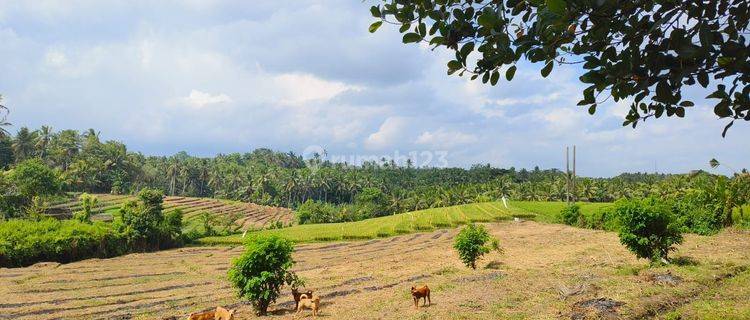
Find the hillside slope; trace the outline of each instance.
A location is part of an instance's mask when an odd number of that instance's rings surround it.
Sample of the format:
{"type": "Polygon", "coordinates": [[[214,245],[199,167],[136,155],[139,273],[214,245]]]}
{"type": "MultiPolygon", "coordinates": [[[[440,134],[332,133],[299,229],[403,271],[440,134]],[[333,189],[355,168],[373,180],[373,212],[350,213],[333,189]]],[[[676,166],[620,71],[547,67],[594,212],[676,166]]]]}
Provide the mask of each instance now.
{"type": "MultiPolygon", "coordinates": [[[[163,204],[165,212],[177,209],[183,210],[184,219],[188,224],[195,223],[199,215],[205,212],[214,216],[217,220],[230,218],[245,229],[250,228],[261,228],[277,221],[287,224],[294,222],[294,215],[292,210],[286,208],[266,206],[243,202],[208,198],[201,198],[166,196],[163,204]]],[[[132,195],[93,194],[100,200],[95,212],[94,219],[107,219],[127,201],[135,199],[132,195]]],[[[74,212],[81,209],[81,203],[76,199],[51,206],[48,210],[51,215],[68,216],[74,212]]]]}

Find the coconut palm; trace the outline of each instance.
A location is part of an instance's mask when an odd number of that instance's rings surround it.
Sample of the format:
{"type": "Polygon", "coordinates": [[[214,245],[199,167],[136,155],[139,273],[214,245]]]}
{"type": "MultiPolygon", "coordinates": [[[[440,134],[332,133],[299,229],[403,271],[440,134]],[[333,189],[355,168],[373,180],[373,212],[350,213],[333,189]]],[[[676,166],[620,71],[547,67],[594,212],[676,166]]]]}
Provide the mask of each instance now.
{"type": "Polygon", "coordinates": [[[16,158],[16,162],[20,162],[30,158],[34,157],[35,152],[35,148],[37,137],[36,132],[32,132],[26,127],[22,127],[18,132],[12,144],[14,153],[16,158]]]}
{"type": "Polygon", "coordinates": [[[48,149],[53,133],[51,126],[41,126],[37,133],[38,137],[37,142],[35,146],[39,155],[42,159],[46,159],[48,154],[48,149]]]}
{"type": "MultiPolygon", "coordinates": [[[[0,138],[5,138],[10,136],[10,134],[7,130],[6,127],[12,126],[11,125],[11,123],[7,122],[7,116],[9,113],[9,109],[3,105],[1,103],[0,105],[0,138]]],[[[0,95],[0,104],[2,101],[2,95],[0,95]]]]}

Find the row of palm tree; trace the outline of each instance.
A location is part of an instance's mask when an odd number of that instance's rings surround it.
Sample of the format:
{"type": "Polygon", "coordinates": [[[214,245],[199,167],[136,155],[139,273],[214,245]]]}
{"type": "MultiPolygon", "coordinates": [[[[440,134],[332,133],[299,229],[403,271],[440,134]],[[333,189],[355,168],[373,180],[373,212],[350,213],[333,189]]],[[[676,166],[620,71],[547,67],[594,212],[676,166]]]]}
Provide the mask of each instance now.
{"type": "Polygon", "coordinates": [[[326,161],[319,156],[307,160],[293,152],[283,153],[265,149],[257,149],[248,153],[221,154],[210,158],[195,157],[183,152],[170,156],[145,156],[140,153],[128,151],[124,144],[114,141],[100,142],[99,133],[92,129],[82,132],[71,130],[54,131],[51,127],[44,126],[36,130],[21,127],[14,137],[0,137],[0,167],[9,168],[18,163],[31,158],[39,158],[58,171],[68,191],[116,193],[133,193],[145,187],[159,188],[169,195],[225,198],[276,206],[295,207],[308,200],[339,204],[353,203],[363,189],[374,188],[382,191],[388,199],[387,210],[392,213],[473,202],[497,200],[504,196],[520,200],[561,201],[571,196],[580,201],[607,202],[622,198],[671,195],[692,187],[696,177],[688,175],[672,175],[637,173],[624,174],[613,178],[578,178],[575,190],[568,190],[565,173],[555,169],[548,170],[502,169],[486,165],[476,165],[468,169],[456,168],[416,168],[409,164],[401,166],[389,160],[372,161],[359,165],[326,161]],[[11,146],[3,149],[3,144],[11,146]]]}

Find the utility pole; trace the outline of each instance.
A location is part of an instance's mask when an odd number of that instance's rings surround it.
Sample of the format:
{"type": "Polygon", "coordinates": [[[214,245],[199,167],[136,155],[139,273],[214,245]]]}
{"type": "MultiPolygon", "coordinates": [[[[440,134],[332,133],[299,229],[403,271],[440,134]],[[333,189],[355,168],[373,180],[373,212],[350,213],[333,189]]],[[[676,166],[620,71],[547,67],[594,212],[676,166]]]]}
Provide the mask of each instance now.
{"type": "Polygon", "coordinates": [[[569,147],[566,146],[566,169],[565,173],[566,187],[566,203],[570,205],[570,170],[569,159],[570,161],[569,152],[569,147]]]}
{"type": "Polygon", "coordinates": [[[573,156],[572,173],[570,166],[570,147],[566,145],[566,170],[565,174],[566,184],[566,201],[569,205],[573,201],[574,203],[577,199],[576,192],[576,185],[575,181],[576,175],[576,147],[574,144],[573,149],[573,156]]]}
{"type": "Polygon", "coordinates": [[[573,180],[571,183],[573,186],[573,202],[575,202],[578,200],[578,196],[576,190],[576,145],[573,145],[573,180]]]}

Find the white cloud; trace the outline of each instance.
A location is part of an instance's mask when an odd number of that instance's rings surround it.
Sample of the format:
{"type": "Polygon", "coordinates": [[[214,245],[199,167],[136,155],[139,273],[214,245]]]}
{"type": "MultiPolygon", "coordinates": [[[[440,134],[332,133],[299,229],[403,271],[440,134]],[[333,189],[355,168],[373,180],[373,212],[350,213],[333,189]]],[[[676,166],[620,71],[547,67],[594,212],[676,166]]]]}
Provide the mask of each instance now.
{"type": "Polygon", "coordinates": [[[476,135],[441,128],[435,131],[425,131],[416,139],[415,143],[430,146],[436,148],[445,148],[449,149],[452,148],[477,142],[479,139],[476,135]]]}
{"type": "Polygon", "coordinates": [[[187,105],[197,109],[201,109],[207,106],[212,105],[232,102],[232,98],[223,93],[217,94],[212,94],[200,91],[193,89],[187,97],[183,98],[183,100],[187,105]]]}
{"type": "Polygon", "coordinates": [[[409,121],[405,118],[401,117],[388,117],[381,125],[377,131],[369,135],[364,142],[365,147],[372,150],[383,149],[393,145],[403,139],[402,135],[404,130],[409,125],[409,121]]]}
{"type": "Polygon", "coordinates": [[[45,56],[45,64],[50,67],[55,68],[59,68],[64,67],[67,63],[67,58],[65,54],[57,50],[49,50],[45,56]]]}
{"type": "Polygon", "coordinates": [[[283,104],[294,105],[302,105],[305,103],[316,100],[328,100],[347,90],[358,90],[359,86],[348,85],[341,82],[323,80],[313,75],[300,73],[287,73],[278,75],[273,78],[274,83],[283,91],[283,97],[280,102],[283,104]]]}

